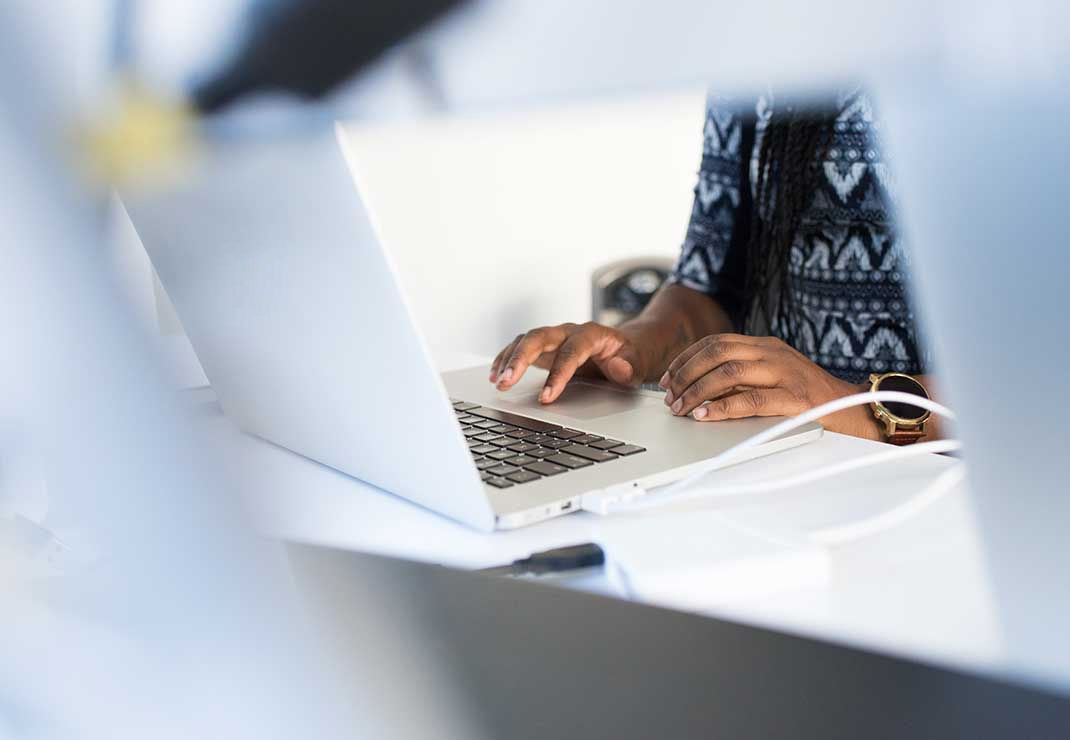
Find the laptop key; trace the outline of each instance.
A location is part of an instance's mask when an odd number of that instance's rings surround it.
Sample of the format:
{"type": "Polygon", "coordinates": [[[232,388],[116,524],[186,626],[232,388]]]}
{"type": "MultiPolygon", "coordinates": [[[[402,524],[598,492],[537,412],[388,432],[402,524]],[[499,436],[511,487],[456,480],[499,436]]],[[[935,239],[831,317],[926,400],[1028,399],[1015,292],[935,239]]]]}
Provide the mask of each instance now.
{"type": "Polygon", "coordinates": [[[612,451],[615,454],[625,456],[647,451],[645,450],[647,449],[640,446],[630,444],[626,444],[621,446],[613,448],[612,451]]]}
{"type": "Polygon", "coordinates": [[[545,458],[557,454],[557,450],[541,447],[533,450],[529,450],[526,454],[538,458],[545,458]]]}
{"type": "Polygon", "coordinates": [[[532,463],[537,462],[537,458],[522,454],[518,454],[504,459],[503,462],[514,465],[524,467],[532,463]]]}
{"type": "Polygon", "coordinates": [[[459,422],[466,425],[470,425],[474,423],[483,420],[479,417],[470,415],[465,413],[459,416],[458,419],[459,422]]]}
{"type": "Polygon", "coordinates": [[[528,437],[524,437],[525,440],[534,444],[542,445],[546,441],[554,438],[547,434],[534,434],[528,437]]]}
{"type": "Polygon", "coordinates": [[[499,449],[498,447],[477,441],[477,446],[471,448],[470,450],[473,454],[484,455],[495,451],[499,449]]]}
{"type": "Polygon", "coordinates": [[[471,425],[481,429],[488,430],[498,425],[497,423],[491,420],[486,420],[482,419],[471,425]]]}
{"type": "Polygon", "coordinates": [[[499,438],[501,436],[494,433],[488,432],[482,432],[484,433],[477,434],[474,438],[479,440],[483,442],[490,442],[494,440],[499,438]]]}
{"type": "Polygon", "coordinates": [[[606,438],[599,441],[588,443],[591,447],[602,450],[609,450],[624,444],[623,442],[616,440],[606,438]]]}
{"type": "Polygon", "coordinates": [[[524,429],[515,429],[512,431],[504,432],[506,435],[515,439],[523,439],[527,440],[537,435],[532,431],[524,429]]]}
{"type": "Polygon", "coordinates": [[[532,450],[537,449],[537,446],[527,442],[520,441],[508,446],[508,449],[516,453],[525,453],[532,450]]]}
{"type": "Polygon", "coordinates": [[[515,432],[522,431],[527,431],[525,430],[519,430],[519,428],[512,425],[499,423],[489,428],[493,431],[500,434],[507,434],[511,437],[515,432]]]}
{"type": "Polygon", "coordinates": [[[496,466],[500,463],[496,460],[486,458],[482,458],[475,461],[475,464],[478,470],[483,471],[496,466]]]}
{"type": "Polygon", "coordinates": [[[570,444],[567,440],[559,439],[550,439],[541,443],[541,446],[553,449],[557,449],[565,447],[570,444]]]}
{"type": "Polygon", "coordinates": [[[516,471],[520,468],[505,463],[501,463],[496,466],[487,470],[497,476],[505,476],[516,471]]]}
{"type": "Polygon", "coordinates": [[[604,462],[616,459],[618,456],[612,453],[581,445],[572,445],[563,449],[562,452],[596,462],[604,462]]]}
{"type": "Polygon", "coordinates": [[[591,434],[585,434],[580,436],[572,438],[570,441],[574,444],[590,445],[592,443],[602,441],[603,437],[591,434]]]}
{"type": "Polygon", "coordinates": [[[555,438],[567,440],[581,435],[584,433],[577,430],[564,428],[549,432],[555,438]]]}
{"type": "Polygon", "coordinates": [[[478,428],[467,427],[462,430],[465,437],[468,438],[476,437],[484,432],[478,428]]]}
{"type": "Polygon", "coordinates": [[[533,471],[545,476],[550,476],[565,472],[568,468],[544,460],[525,465],[526,469],[533,471]]]}
{"type": "Polygon", "coordinates": [[[495,448],[493,452],[488,453],[488,457],[498,461],[502,461],[515,456],[515,453],[507,449],[495,448]]]}
{"type": "Polygon", "coordinates": [[[478,407],[472,410],[472,414],[488,419],[492,419],[536,432],[550,432],[562,428],[558,425],[529,418],[507,412],[482,407],[478,407]]]}
{"type": "Polygon", "coordinates": [[[507,436],[500,436],[490,442],[490,444],[500,448],[504,448],[508,447],[517,441],[507,436]]]}
{"type": "Polygon", "coordinates": [[[453,408],[457,411],[461,412],[465,412],[480,408],[478,404],[471,403],[460,401],[454,401],[453,404],[453,408]]]}
{"type": "Polygon", "coordinates": [[[587,460],[563,453],[559,453],[546,459],[546,461],[571,469],[580,468],[592,465],[593,463],[587,460]]]}
{"type": "Polygon", "coordinates": [[[508,488],[515,484],[501,477],[495,477],[493,476],[485,479],[485,482],[490,485],[501,489],[508,488]]]}
{"type": "Polygon", "coordinates": [[[509,480],[515,483],[524,483],[533,481],[541,478],[541,476],[536,473],[525,470],[521,470],[505,477],[509,480]]]}

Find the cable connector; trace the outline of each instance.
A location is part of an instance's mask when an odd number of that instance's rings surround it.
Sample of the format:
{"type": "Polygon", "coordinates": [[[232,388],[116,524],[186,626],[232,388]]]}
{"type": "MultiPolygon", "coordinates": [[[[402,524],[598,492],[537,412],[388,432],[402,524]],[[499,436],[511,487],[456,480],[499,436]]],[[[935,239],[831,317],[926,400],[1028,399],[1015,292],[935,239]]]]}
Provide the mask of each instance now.
{"type": "Polygon", "coordinates": [[[594,543],[584,543],[577,545],[556,548],[534,553],[528,557],[516,560],[509,564],[482,569],[475,571],[486,575],[518,577],[523,576],[540,576],[555,573],[569,572],[577,570],[602,566],[606,560],[601,547],[594,543]]]}
{"type": "Polygon", "coordinates": [[[631,502],[646,495],[648,491],[636,481],[633,482],[613,485],[601,490],[589,492],[581,496],[580,503],[580,509],[599,515],[606,515],[631,502]]]}

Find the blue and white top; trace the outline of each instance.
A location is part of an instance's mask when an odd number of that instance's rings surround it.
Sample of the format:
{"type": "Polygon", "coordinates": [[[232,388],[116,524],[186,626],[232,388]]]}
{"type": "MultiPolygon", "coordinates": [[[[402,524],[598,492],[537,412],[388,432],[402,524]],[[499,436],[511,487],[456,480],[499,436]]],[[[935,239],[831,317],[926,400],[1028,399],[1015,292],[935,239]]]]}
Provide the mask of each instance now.
{"type": "MultiPolygon", "coordinates": [[[[896,233],[892,212],[894,187],[879,145],[878,128],[869,96],[858,90],[836,96],[837,111],[830,140],[818,164],[823,172],[790,249],[789,286],[794,292],[791,316],[774,316],[767,333],[787,339],[789,324],[794,347],[829,372],[851,382],[861,382],[872,372],[926,373],[914,313],[907,296],[908,260],[896,233]]],[[[745,326],[750,302],[745,295],[748,221],[753,215],[759,151],[775,102],[768,94],[752,105],[741,105],[712,96],[707,101],[703,154],[688,231],[671,281],[711,295],[728,311],[739,327],[745,326]]]]}

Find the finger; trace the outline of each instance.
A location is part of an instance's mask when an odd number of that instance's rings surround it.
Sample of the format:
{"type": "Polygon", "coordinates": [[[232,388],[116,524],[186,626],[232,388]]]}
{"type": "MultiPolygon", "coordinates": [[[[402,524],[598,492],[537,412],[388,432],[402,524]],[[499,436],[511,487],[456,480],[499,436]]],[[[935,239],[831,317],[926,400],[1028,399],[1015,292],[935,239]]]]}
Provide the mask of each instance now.
{"type": "Polygon", "coordinates": [[[523,337],[523,334],[519,334],[498,353],[491,364],[489,379],[491,383],[496,383],[505,362],[510,357],[515,346],[523,337]]]}
{"type": "Polygon", "coordinates": [[[673,414],[680,415],[688,414],[702,403],[726,395],[735,387],[740,386],[749,388],[758,387],[771,388],[777,386],[781,379],[781,374],[772,363],[761,360],[754,361],[730,360],[719,365],[698,379],[685,389],[670,405],[673,414]]]}
{"type": "Polygon", "coordinates": [[[518,382],[531,364],[544,352],[554,352],[568,336],[568,325],[552,327],[543,327],[528,332],[515,346],[504,366],[498,378],[498,389],[507,390],[518,382]]]}
{"type": "Polygon", "coordinates": [[[671,406],[691,384],[704,375],[724,363],[734,361],[738,362],[760,360],[768,354],[767,350],[755,344],[724,340],[719,334],[700,341],[702,345],[696,348],[669,373],[666,396],[666,403],[671,406]]]}
{"type": "Polygon", "coordinates": [[[505,368],[508,361],[519,342],[524,338],[525,334],[521,334],[503,350],[495,369],[495,383],[505,368]]]}
{"type": "Polygon", "coordinates": [[[592,332],[580,332],[570,336],[558,348],[539,399],[543,403],[550,403],[557,399],[563,391],[569,381],[580,367],[594,354],[598,344],[597,339],[592,332]]]}
{"type": "Polygon", "coordinates": [[[670,364],[658,384],[663,388],[668,388],[669,381],[672,375],[696,353],[712,343],[725,345],[730,344],[736,344],[756,346],[760,346],[760,338],[734,333],[724,333],[720,334],[708,335],[694,342],[677,355],[670,364]]]}
{"type": "Polygon", "coordinates": [[[532,362],[530,366],[547,370],[551,367],[553,359],[556,353],[543,353],[532,362]]]}
{"type": "Polygon", "coordinates": [[[805,410],[806,404],[784,388],[752,388],[710,402],[696,408],[692,414],[693,418],[700,421],[713,421],[761,416],[793,416],[805,410]]]}
{"type": "Polygon", "coordinates": [[[590,363],[605,378],[617,384],[634,387],[639,385],[644,379],[639,355],[634,345],[627,341],[621,341],[620,335],[613,333],[607,333],[596,348],[590,363]]]}
{"type": "Polygon", "coordinates": [[[595,358],[594,361],[604,377],[615,383],[622,385],[635,386],[640,382],[636,375],[635,369],[636,365],[635,361],[629,357],[629,353],[619,352],[607,358],[595,358]]]}
{"type": "Polygon", "coordinates": [[[706,336],[694,342],[678,354],[669,365],[659,382],[660,387],[667,389],[672,376],[688,361],[696,354],[712,346],[725,346],[733,344],[748,345],[755,345],[754,338],[736,334],[717,334],[706,336]]]}

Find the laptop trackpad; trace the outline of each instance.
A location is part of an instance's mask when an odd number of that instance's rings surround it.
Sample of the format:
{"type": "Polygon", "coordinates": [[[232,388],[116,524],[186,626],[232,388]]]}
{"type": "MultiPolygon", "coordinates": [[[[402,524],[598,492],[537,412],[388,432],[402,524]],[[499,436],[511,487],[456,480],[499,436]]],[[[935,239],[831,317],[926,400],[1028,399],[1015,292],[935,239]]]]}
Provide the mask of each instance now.
{"type": "Polygon", "coordinates": [[[590,420],[634,410],[650,404],[658,405],[659,401],[628,390],[616,390],[601,384],[591,384],[584,381],[571,381],[560,397],[552,404],[544,406],[538,403],[538,391],[510,398],[501,395],[494,405],[523,414],[534,406],[544,408],[554,414],[573,418],[579,420],[590,420]]]}

